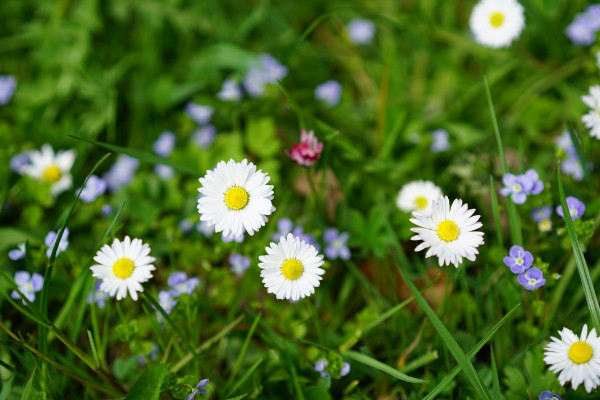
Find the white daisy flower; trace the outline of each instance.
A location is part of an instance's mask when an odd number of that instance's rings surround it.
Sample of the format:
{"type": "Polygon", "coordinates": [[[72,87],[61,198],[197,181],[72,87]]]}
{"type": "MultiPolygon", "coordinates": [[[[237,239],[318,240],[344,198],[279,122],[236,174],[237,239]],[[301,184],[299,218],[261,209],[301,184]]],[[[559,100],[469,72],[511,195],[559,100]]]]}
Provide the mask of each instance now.
{"type": "Polygon", "coordinates": [[[581,97],[584,103],[592,109],[585,115],[582,118],[583,123],[585,124],[587,128],[591,129],[590,136],[600,139],[600,86],[597,85],[590,87],[590,94],[581,97]]]}
{"type": "Polygon", "coordinates": [[[141,283],[148,281],[152,276],[152,272],[156,268],[151,264],[155,261],[154,257],[149,256],[150,248],[148,244],[143,244],[141,239],[133,239],[132,241],[128,235],[122,242],[115,238],[112,245],[105,244],[97,253],[94,259],[98,264],[94,265],[90,267],[94,277],[102,280],[100,290],[105,292],[112,297],[116,296],[116,300],[120,300],[126,297],[128,292],[133,300],[136,302],[138,297],[137,292],[144,292],[141,283]]]}
{"type": "Polygon", "coordinates": [[[261,262],[257,265],[262,269],[261,274],[263,282],[269,293],[274,293],[277,299],[285,299],[296,301],[314,293],[314,288],[320,285],[321,276],[326,272],[320,267],[324,264],[323,255],[319,255],[316,248],[290,233],[285,237],[281,237],[278,243],[271,242],[270,247],[266,247],[267,255],[258,257],[261,262]]]}
{"type": "Polygon", "coordinates": [[[420,180],[407,183],[402,187],[397,196],[396,203],[399,209],[406,212],[416,211],[426,216],[430,216],[432,209],[432,202],[436,200],[443,195],[441,189],[432,182],[420,180]]]}
{"type": "Polygon", "coordinates": [[[470,28],[477,42],[483,45],[495,48],[507,47],[519,36],[525,25],[524,8],[515,0],[481,0],[473,9],[470,19],[470,28]]]}
{"type": "Polygon", "coordinates": [[[576,390],[579,384],[583,383],[585,388],[588,393],[600,384],[600,339],[597,335],[595,329],[592,329],[588,335],[588,326],[584,324],[580,338],[568,328],[564,328],[558,332],[561,338],[551,337],[552,342],[546,345],[544,355],[544,360],[552,372],[559,373],[558,378],[559,382],[564,386],[567,381],[571,381],[572,388],[576,390]]]}
{"type": "Polygon", "coordinates": [[[450,207],[448,196],[444,196],[433,202],[431,216],[427,216],[417,212],[413,212],[413,218],[409,220],[419,227],[410,229],[417,234],[410,239],[424,241],[416,247],[415,251],[420,251],[429,247],[425,257],[438,256],[439,266],[454,264],[456,268],[463,261],[463,257],[473,262],[479,251],[475,248],[484,243],[483,232],[475,231],[483,225],[479,221],[480,215],[473,215],[476,209],[468,209],[468,205],[463,203],[461,199],[455,199],[450,207]]]}
{"type": "Polygon", "coordinates": [[[254,164],[245,159],[237,164],[233,159],[226,163],[222,161],[218,163],[214,170],[209,170],[205,176],[199,180],[202,186],[198,189],[201,195],[197,207],[201,215],[200,220],[215,226],[215,232],[223,232],[224,236],[240,237],[244,231],[251,235],[265,225],[267,218],[275,209],[272,204],[273,194],[273,186],[267,184],[271,177],[257,169],[254,164]]]}
{"type": "Polygon", "coordinates": [[[30,163],[22,167],[21,173],[29,176],[36,180],[45,182],[51,185],[51,194],[54,196],[72,187],[72,178],[70,171],[75,159],[76,154],[75,150],[61,151],[55,155],[54,151],[49,144],[44,144],[40,151],[33,150],[28,153],[30,158],[30,163]]]}

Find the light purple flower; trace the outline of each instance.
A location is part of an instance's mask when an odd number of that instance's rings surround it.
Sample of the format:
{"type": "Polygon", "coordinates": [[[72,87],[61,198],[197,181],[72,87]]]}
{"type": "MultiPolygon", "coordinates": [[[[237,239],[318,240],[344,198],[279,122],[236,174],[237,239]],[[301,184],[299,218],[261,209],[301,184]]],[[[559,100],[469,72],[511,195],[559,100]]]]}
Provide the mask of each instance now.
{"type": "Polygon", "coordinates": [[[193,229],[193,224],[190,220],[186,219],[185,219],[181,221],[180,220],[179,227],[183,233],[187,234],[188,233],[193,229]]]}
{"type": "Polygon", "coordinates": [[[600,28],[600,5],[595,4],[589,6],[585,11],[576,15],[573,21],[566,29],[566,34],[573,43],[588,46],[594,44],[596,37],[596,33],[600,28]]]}
{"type": "Polygon", "coordinates": [[[91,304],[92,302],[96,303],[99,308],[103,309],[106,304],[106,300],[110,298],[108,294],[100,289],[102,281],[98,279],[95,284],[95,289],[88,294],[87,304],[91,304]]]}
{"type": "Polygon", "coordinates": [[[552,206],[543,206],[543,207],[532,209],[532,220],[538,223],[539,230],[543,232],[547,232],[551,230],[552,226],[551,218],[553,211],[552,206]]]}
{"type": "Polygon", "coordinates": [[[197,394],[206,395],[209,393],[205,390],[201,388],[203,388],[207,386],[209,382],[209,379],[204,379],[199,382],[194,390],[187,396],[185,400],[193,400],[196,395],[197,394]]]}
{"type": "Polygon", "coordinates": [[[222,234],[222,241],[225,243],[229,243],[234,241],[238,243],[242,243],[244,241],[245,237],[245,236],[243,233],[239,236],[235,236],[231,235],[225,236],[227,235],[222,234]]]}
{"type": "Polygon", "coordinates": [[[210,120],[214,112],[214,108],[210,106],[199,105],[192,102],[188,102],[185,107],[185,111],[188,116],[198,124],[203,125],[207,124],[210,120]]]}
{"type": "Polygon", "coordinates": [[[275,241],[279,241],[281,237],[284,237],[293,230],[293,222],[288,218],[280,218],[277,223],[278,232],[272,234],[271,236],[271,240],[275,241]]]}
{"type": "Polygon", "coordinates": [[[297,226],[292,230],[292,235],[293,235],[303,241],[310,245],[314,246],[317,250],[318,252],[320,249],[320,245],[315,236],[314,236],[310,234],[304,233],[303,228],[302,226],[297,226]]]}
{"type": "Polygon", "coordinates": [[[223,101],[239,101],[242,99],[243,95],[242,91],[239,85],[235,80],[231,79],[226,79],[223,83],[221,90],[217,94],[218,98],[223,101]]]}
{"type": "Polygon", "coordinates": [[[346,260],[350,259],[351,255],[350,249],[348,248],[346,243],[349,237],[349,233],[345,232],[341,233],[335,228],[327,228],[323,234],[323,238],[326,243],[325,251],[325,256],[329,259],[333,260],[339,258],[346,260]]]}
{"type": "Polygon", "coordinates": [[[154,168],[154,172],[163,180],[167,181],[171,179],[173,176],[175,172],[174,168],[170,166],[161,164],[157,164],[154,168]]]}
{"type": "Polygon", "coordinates": [[[243,85],[248,94],[254,98],[262,96],[264,92],[264,88],[267,84],[271,84],[281,80],[287,75],[288,70],[284,65],[280,64],[278,60],[266,53],[259,54],[259,58],[251,63],[243,81],[243,85]]]}
{"type": "MultiPolygon", "coordinates": [[[[330,375],[326,370],[328,363],[327,359],[323,358],[318,361],[315,365],[314,369],[316,370],[314,371],[320,372],[320,374],[322,378],[326,378],[330,377],[330,375]]],[[[341,369],[340,370],[340,376],[343,377],[349,374],[351,368],[350,364],[344,361],[341,369]]]]}
{"type": "Polygon", "coordinates": [[[575,148],[570,135],[568,131],[563,131],[563,133],[555,138],[555,143],[557,148],[564,150],[567,154],[571,155],[575,155],[576,153],[575,148]]]}
{"type": "Polygon", "coordinates": [[[23,167],[31,163],[30,155],[30,151],[24,151],[13,156],[10,161],[10,166],[11,170],[19,174],[24,174],[23,167]]]}
{"type": "Polygon", "coordinates": [[[515,204],[524,204],[528,195],[537,195],[543,190],[544,186],[543,182],[539,178],[538,173],[533,169],[529,169],[525,174],[515,175],[508,173],[503,176],[503,184],[506,186],[500,190],[501,195],[506,197],[510,195],[512,200],[515,204]]]}
{"type": "Polygon", "coordinates": [[[196,230],[201,233],[206,237],[210,237],[214,232],[214,225],[209,224],[205,221],[200,221],[196,226],[196,230]]]}
{"type": "MultiPolygon", "coordinates": [[[[58,232],[50,231],[45,238],[45,243],[48,248],[46,252],[47,257],[50,258],[51,254],[57,238],[58,232]]],[[[60,255],[60,252],[64,251],[68,248],[69,244],[68,239],[69,233],[69,229],[65,227],[65,229],[58,245],[56,256],[60,255]]]]}
{"type": "MultiPolygon", "coordinates": [[[[576,198],[572,196],[567,196],[566,199],[567,206],[572,220],[578,219],[584,214],[585,210],[585,204],[576,198]]],[[[562,205],[556,206],[556,211],[559,216],[564,219],[564,213],[563,215],[562,205]]]]}
{"type": "Polygon", "coordinates": [[[439,129],[432,132],[432,142],[430,148],[431,151],[435,153],[447,151],[450,147],[448,137],[448,131],[441,129],[439,129]]]}
{"type": "Polygon", "coordinates": [[[514,245],[510,248],[509,252],[509,256],[504,257],[503,261],[505,265],[509,267],[511,271],[516,274],[521,274],[526,270],[531,267],[534,258],[530,252],[524,250],[523,247],[514,245]]]}
{"type": "Polygon", "coordinates": [[[111,206],[107,204],[106,204],[102,206],[101,211],[102,215],[105,216],[109,216],[112,212],[113,210],[111,206]]]}
{"type": "Polygon", "coordinates": [[[14,261],[16,261],[24,258],[26,254],[25,243],[20,243],[22,244],[18,244],[17,249],[10,250],[8,254],[9,258],[14,261]]]}
{"type": "Polygon", "coordinates": [[[330,107],[336,106],[339,102],[341,96],[342,90],[342,85],[338,81],[334,80],[329,80],[316,87],[314,95],[316,99],[325,103],[330,107]]]}
{"type": "Polygon", "coordinates": [[[89,177],[86,185],[81,193],[80,198],[84,203],[88,203],[92,202],[100,196],[104,194],[107,189],[108,184],[105,180],[95,175],[89,177]]]}
{"type": "Polygon", "coordinates": [[[372,42],[375,32],[375,26],[373,22],[368,20],[360,19],[354,19],[348,23],[347,28],[349,39],[355,44],[367,44],[372,42]]]}
{"type": "Polygon", "coordinates": [[[109,189],[113,192],[127,185],[132,179],[139,165],[139,160],[121,153],[117,159],[117,160],[103,176],[107,183],[109,189]]]}
{"type": "MultiPolygon", "coordinates": [[[[32,275],[25,271],[18,271],[15,273],[14,280],[18,287],[19,291],[32,303],[35,299],[35,293],[42,290],[44,280],[42,275],[35,273],[32,275]]],[[[13,290],[11,293],[11,297],[14,299],[20,299],[21,297],[17,291],[13,290]]],[[[22,304],[26,304],[24,300],[22,304]]]]}
{"type": "MultiPolygon", "coordinates": [[[[167,314],[170,314],[173,308],[177,303],[177,300],[172,296],[171,292],[163,290],[161,291],[160,291],[158,296],[159,302],[159,304],[164,310],[167,314]]],[[[158,315],[161,316],[163,315],[161,313],[157,311],[158,315]]]]}
{"type": "Polygon", "coordinates": [[[569,156],[567,159],[560,163],[560,169],[564,174],[572,176],[574,180],[579,181],[583,180],[584,171],[580,161],[576,155],[574,156],[569,156]]]}
{"type": "Polygon", "coordinates": [[[157,140],[154,142],[152,147],[154,152],[161,157],[165,158],[170,156],[175,148],[176,138],[175,134],[169,131],[166,131],[161,133],[157,140]]]}
{"type": "Polygon", "coordinates": [[[231,265],[230,270],[238,275],[242,275],[247,268],[249,267],[250,263],[250,259],[240,254],[232,253],[229,257],[229,264],[231,265]]]}
{"type": "Polygon", "coordinates": [[[195,144],[199,147],[205,149],[209,148],[212,144],[215,138],[217,132],[215,127],[211,125],[206,125],[208,126],[200,127],[193,132],[190,139],[195,144]]]}
{"type": "Polygon", "coordinates": [[[186,273],[181,271],[177,271],[170,274],[166,283],[173,289],[169,292],[174,296],[178,296],[182,294],[193,294],[200,281],[198,278],[194,277],[188,279],[186,273]]]}
{"type": "Polygon", "coordinates": [[[6,105],[12,98],[17,86],[17,81],[13,76],[7,75],[0,75],[0,105],[6,105]]]}
{"type": "Polygon", "coordinates": [[[553,393],[547,390],[542,392],[541,392],[539,396],[539,400],[562,400],[562,398],[560,396],[553,393]]]}
{"type": "Polygon", "coordinates": [[[529,269],[524,273],[519,275],[517,279],[520,284],[524,286],[526,290],[533,290],[542,286],[546,283],[546,279],[543,278],[543,272],[539,269],[535,267],[529,269]]]}

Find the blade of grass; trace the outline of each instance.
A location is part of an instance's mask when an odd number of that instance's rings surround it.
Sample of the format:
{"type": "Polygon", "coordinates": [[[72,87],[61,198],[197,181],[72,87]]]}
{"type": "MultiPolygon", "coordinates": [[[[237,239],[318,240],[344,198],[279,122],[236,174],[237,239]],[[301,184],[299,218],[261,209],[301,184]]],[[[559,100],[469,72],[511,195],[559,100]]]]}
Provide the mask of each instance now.
{"type": "MultiPolygon", "coordinates": [[[[520,305],[519,303],[511,310],[497,323],[491,329],[471,350],[467,355],[470,358],[474,357],[477,353],[494,335],[503,324],[507,321],[520,305]]],[[[455,378],[462,370],[461,366],[456,366],[451,371],[423,400],[432,400],[444,390],[455,378]]]]}
{"type": "MultiPolygon", "coordinates": [[[[490,89],[488,84],[487,77],[484,76],[484,85],[492,122],[502,168],[502,173],[507,175],[508,171],[506,161],[504,154],[501,137],[492,100],[490,89]]],[[[510,228],[511,238],[513,245],[523,245],[520,224],[520,220],[517,212],[516,207],[511,198],[507,198],[507,210],[510,228]]]]}
{"type": "MultiPolygon", "coordinates": [[[[260,312],[255,318],[241,348],[239,355],[233,368],[229,378],[226,384],[226,388],[230,386],[237,375],[243,361],[251,339],[253,335],[257,325],[261,318],[260,312]]],[[[230,390],[226,397],[230,394],[234,390],[230,390]]]]}
{"type": "MultiPolygon", "coordinates": [[[[228,392],[227,397],[233,392],[234,392],[240,388],[246,381],[264,360],[265,359],[261,358],[255,362],[252,366],[250,366],[244,374],[228,392]]],[[[245,395],[241,396],[244,397],[245,395]]]]}
{"type": "Polygon", "coordinates": [[[427,381],[409,376],[392,367],[373,358],[364,354],[352,351],[346,351],[343,356],[360,363],[366,366],[376,369],[385,373],[399,380],[411,383],[426,383],[427,381]]]}
{"type": "Polygon", "coordinates": [[[493,346],[491,346],[490,354],[491,354],[492,379],[492,396],[493,400],[501,400],[501,396],[499,382],[498,373],[494,355],[493,346]]]}
{"type": "MultiPolygon", "coordinates": [[[[491,400],[490,394],[484,386],[473,365],[446,327],[424,297],[419,291],[411,280],[407,278],[403,270],[396,264],[397,269],[408,287],[415,297],[418,304],[425,313],[442,339],[446,347],[450,352],[461,367],[476,392],[481,399],[491,400]]],[[[396,254],[398,250],[394,247],[396,254]]]]}
{"type": "Polygon", "coordinates": [[[12,383],[16,375],[13,375],[7,382],[3,384],[2,390],[0,393],[0,400],[7,400],[8,397],[11,391],[12,385],[12,383]]]}
{"type": "Polygon", "coordinates": [[[30,399],[33,382],[34,377],[36,372],[36,368],[34,367],[33,371],[22,393],[21,400],[28,400],[30,399]]]}
{"type": "Polygon", "coordinates": [[[572,219],[570,217],[570,212],[567,205],[560,172],[560,167],[557,171],[559,194],[565,222],[569,238],[573,249],[573,253],[582,283],[583,289],[593,324],[597,331],[600,331],[600,307],[590,275],[588,267],[581,246],[577,237],[572,219]]]}
{"type": "Polygon", "coordinates": [[[100,366],[100,361],[97,352],[95,342],[94,342],[92,334],[90,330],[87,330],[87,333],[91,349],[92,349],[93,356],[96,363],[96,368],[99,368],[100,366]]]}
{"type": "Polygon", "coordinates": [[[500,248],[503,248],[503,238],[501,225],[500,220],[500,215],[498,201],[494,183],[492,176],[490,174],[490,192],[492,209],[492,213],[494,220],[497,238],[500,248]]]}
{"type": "Polygon", "coordinates": [[[586,180],[590,177],[589,172],[587,167],[588,161],[583,151],[580,138],[576,130],[571,123],[567,123],[567,129],[576,152],[577,156],[582,167],[583,173],[586,180]]]}

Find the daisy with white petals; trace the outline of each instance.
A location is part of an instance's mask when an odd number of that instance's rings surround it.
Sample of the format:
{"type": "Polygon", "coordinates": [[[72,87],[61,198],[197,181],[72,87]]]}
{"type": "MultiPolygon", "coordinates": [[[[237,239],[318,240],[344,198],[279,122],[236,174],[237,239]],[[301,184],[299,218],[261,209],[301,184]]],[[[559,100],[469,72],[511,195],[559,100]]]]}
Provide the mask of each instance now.
{"type": "Polygon", "coordinates": [[[51,185],[51,194],[54,196],[72,187],[72,178],[70,172],[76,156],[75,150],[61,151],[55,154],[53,148],[48,144],[44,144],[39,152],[34,150],[28,153],[30,159],[30,163],[23,166],[20,172],[33,178],[33,179],[45,182],[51,185]]]}
{"type": "Polygon", "coordinates": [[[600,140],[600,86],[597,85],[590,87],[590,94],[588,95],[582,96],[582,100],[589,106],[591,110],[581,118],[586,127],[590,129],[590,136],[600,140]]]}
{"type": "Polygon", "coordinates": [[[463,203],[461,199],[455,199],[450,207],[449,197],[445,196],[433,202],[431,216],[426,216],[418,212],[413,212],[413,218],[409,220],[419,227],[410,229],[417,234],[410,239],[424,241],[416,247],[415,251],[420,251],[428,248],[425,257],[438,256],[439,266],[454,264],[456,268],[466,257],[469,261],[474,261],[478,252],[476,248],[484,243],[483,233],[476,230],[482,226],[479,221],[480,215],[473,215],[476,209],[468,209],[468,205],[463,203]]]}
{"type": "Polygon", "coordinates": [[[582,383],[588,393],[600,384],[600,340],[594,328],[588,333],[587,325],[584,324],[580,338],[568,328],[564,328],[558,332],[561,338],[551,337],[552,342],[545,346],[544,360],[552,372],[559,373],[558,378],[560,384],[564,386],[569,380],[574,390],[582,383]]]}
{"type": "Polygon", "coordinates": [[[296,301],[314,293],[314,288],[320,285],[321,276],[326,272],[320,267],[324,264],[323,255],[318,254],[317,248],[290,234],[285,237],[281,237],[278,243],[271,242],[270,247],[266,247],[267,254],[259,257],[260,262],[258,266],[262,269],[261,274],[263,282],[269,293],[274,293],[277,299],[285,299],[296,301]]]}
{"type": "Polygon", "coordinates": [[[525,25],[524,8],[515,0],[481,0],[473,9],[470,18],[470,28],[477,42],[483,45],[494,48],[507,47],[519,36],[525,25]]]}
{"type": "Polygon", "coordinates": [[[420,180],[407,183],[402,187],[397,196],[396,203],[399,209],[406,212],[416,211],[426,216],[430,216],[432,209],[432,202],[438,199],[442,194],[441,189],[432,182],[420,180]]]}
{"type": "Polygon", "coordinates": [[[201,194],[197,207],[201,215],[200,220],[215,226],[215,232],[223,232],[224,236],[240,237],[245,231],[251,235],[265,225],[267,218],[275,209],[272,204],[273,194],[273,185],[267,185],[270,178],[267,174],[257,169],[254,164],[245,159],[237,164],[233,159],[226,163],[223,161],[219,162],[214,170],[209,170],[205,176],[199,180],[202,186],[198,189],[201,194]]]}
{"type": "Polygon", "coordinates": [[[94,277],[102,280],[100,290],[105,292],[113,298],[116,294],[116,299],[120,300],[127,297],[127,291],[135,302],[138,297],[137,292],[144,292],[141,283],[148,281],[153,276],[152,273],[156,268],[152,264],[156,258],[149,256],[150,248],[148,244],[143,244],[141,239],[135,239],[131,240],[127,235],[124,240],[114,239],[112,245],[104,245],[97,253],[94,259],[98,264],[94,265],[90,267],[94,277]]]}

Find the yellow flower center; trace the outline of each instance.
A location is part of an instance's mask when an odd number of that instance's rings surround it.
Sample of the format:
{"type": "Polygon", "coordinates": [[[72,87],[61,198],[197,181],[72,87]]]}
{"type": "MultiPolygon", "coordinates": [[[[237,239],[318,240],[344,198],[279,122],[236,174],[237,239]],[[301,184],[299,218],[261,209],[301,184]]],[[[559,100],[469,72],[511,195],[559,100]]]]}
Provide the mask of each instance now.
{"type": "Polygon", "coordinates": [[[46,168],[43,173],[42,178],[45,182],[52,183],[56,182],[61,179],[62,174],[61,170],[55,165],[53,164],[46,168]]]}
{"type": "Polygon", "coordinates": [[[492,14],[490,20],[491,25],[496,28],[500,27],[503,24],[504,20],[504,15],[500,12],[496,12],[492,14]]]}
{"type": "Polygon", "coordinates": [[[131,259],[127,258],[119,258],[113,265],[113,272],[115,276],[121,279],[125,279],[129,277],[133,274],[134,267],[134,263],[131,259]]]}
{"type": "Polygon", "coordinates": [[[593,352],[592,347],[587,343],[582,341],[578,341],[571,345],[568,354],[570,360],[577,364],[582,364],[587,362],[592,358],[593,352]]]}
{"type": "Polygon", "coordinates": [[[295,280],[299,279],[302,275],[304,270],[302,263],[297,259],[294,258],[290,259],[286,259],[281,266],[281,270],[284,277],[289,280],[295,280]]]}
{"type": "Polygon", "coordinates": [[[247,205],[249,197],[248,192],[244,189],[238,186],[234,186],[228,189],[225,195],[225,202],[227,206],[232,210],[238,210],[243,209],[247,205]]]}
{"type": "Polygon", "coordinates": [[[416,204],[417,209],[421,210],[425,208],[427,205],[427,199],[423,196],[419,196],[414,199],[415,206],[416,204]]]}
{"type": "Polygon", "coordinates": [[[540,230],[540,231],[545,232],[551,230],[552,224],[550,220],[544,220],[539,222],[538,226],[540,230]]]}
{"type": "Polygon", "coordinates": [[[440,222],[437,228],[437,233],[440,238],[441,239],[447,242],[451,242],[455,240],[459,235],[459,231],[458,227],[455,222],[449,220],[445,220],[440,222]]]}

